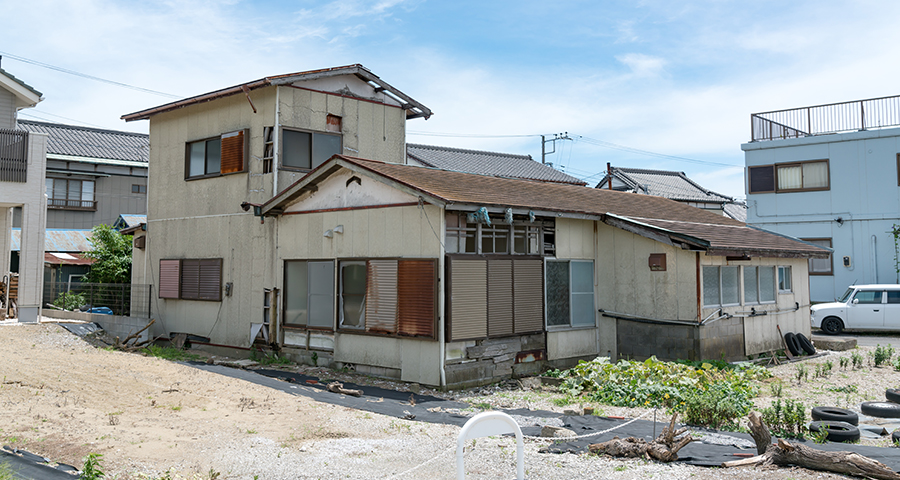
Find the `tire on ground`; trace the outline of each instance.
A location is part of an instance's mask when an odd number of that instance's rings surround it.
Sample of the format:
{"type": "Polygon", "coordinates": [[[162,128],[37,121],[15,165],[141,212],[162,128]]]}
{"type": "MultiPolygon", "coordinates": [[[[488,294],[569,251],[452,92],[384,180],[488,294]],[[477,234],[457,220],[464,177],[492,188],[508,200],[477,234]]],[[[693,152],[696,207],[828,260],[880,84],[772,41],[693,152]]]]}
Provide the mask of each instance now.
{"type": "Polygon", "coordinates": [[[812,355],[816,354],[816,350],[812,343],[805,335],[801,333],[797,333],[795,336],[799,343],[801,347],[807,354],[812,355]]]}
{"type": "Polygon", "coordinates": [[[858,425],[858,413],[849,410],[836,407],[822,406],[812,407],[811,416],[814,421],[831,421],[844,422],[853,425],[858,425]]]}
{"type": "Polygon", "coordinates": [[[861,412],[865,415],[882,418],[900,418],[900,404],[891,402],[879,402],[871,401],[861,403],[861,412]]]}
{"type": "Polygon", "coordinates": [[[802,350],[798,341],[795,334],[791,332],[785,333],[784,339],[789,351],[792,355],[796,356],[800,355],[802,350]]]}
{"type": "Polygon", "coordinates": [[[898,429],[891,433],[892,444],[895,446],[900,446],[900,429],[898,429]]]}
{"type": "Polygon", "coordinates": [[[900,404],[900,389],[888,388],[890,389],[886,389],[885,396],[887,400],[891,402],[900,404]]]}
{"type": "Polygon", "coordinates": [[[860,436],[860,432],[857,427],[845,422],[825,421],[813,421],[809,427],[810,431],[815,432],[822,430],[827,431],[827,440],[833,442],[853,441],[858,440],[860,436]]]}

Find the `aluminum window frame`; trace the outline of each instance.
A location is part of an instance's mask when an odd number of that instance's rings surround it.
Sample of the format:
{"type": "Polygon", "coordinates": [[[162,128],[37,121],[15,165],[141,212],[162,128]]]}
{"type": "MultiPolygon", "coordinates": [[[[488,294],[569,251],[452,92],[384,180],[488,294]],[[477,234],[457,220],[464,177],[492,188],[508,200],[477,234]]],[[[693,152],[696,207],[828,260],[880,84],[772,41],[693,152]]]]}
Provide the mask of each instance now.
{"type": "Polygon", "coordinates": [[[544,328],[549,332],[565,330],[571,330],[592,328],[596,328],[597,324],[596,287],[595,283],[596,279],[596,272],[593,258],[589,260],[581,259],[563,259],[544,257],[544,328]],[[548,267],[548,263],[563,263],[567,264],[568,277],[568,316],[568,324],[550,325],[550,303],[548,299],[547,277],[548,267]],[[573,287],[575,283],[574,278],[574,269],[572,267],[572,263],[590,264],[591,279],[590,280],[590,292],[574,292],[573,287]],[[592,323],[576,323],[575,320],[576,311],[575,298],[584,295],[591,295],[591,311],[593,319],[592,323]]]}

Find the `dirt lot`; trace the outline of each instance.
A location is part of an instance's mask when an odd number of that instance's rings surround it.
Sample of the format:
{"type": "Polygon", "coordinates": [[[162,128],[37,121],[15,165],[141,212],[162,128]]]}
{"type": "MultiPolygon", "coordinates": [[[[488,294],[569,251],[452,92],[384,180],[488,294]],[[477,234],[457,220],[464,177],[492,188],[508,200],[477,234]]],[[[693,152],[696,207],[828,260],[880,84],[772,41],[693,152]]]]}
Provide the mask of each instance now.
{"type": "MultiPolygon", "coordinates": [[[[170,479],[427,478],[432,479],[455,478],[454,446],[459,427],[402,420],[317,402],[160,359],[96,348],[54,324],[28,325],[0,325],[0,377],[0,437],[3,443],[37,453],[53,460],[78,466],[89,452],[103,454],[102,463],[109,479],[170,479]]],[[[677,478],[714,479],[732,477],[813,479],[843,477],[798,469],[758,471],[708,469],[682,465],[664,465],[638,460],[622,461],[583,455],[538,454],[539,443],[526,445],[526,478],[677,478]]],[[[836,371],[824,379],[799,384],[785,380],[784,395],[806,400],[808,406],[820,399],[842,406],[856,404],[863,399],[882,399],[884,386],[900,384],[900,375],[889,368],[841,371],[832,355],[836,371]],[[850,383],[859,384],[857,393],[837,395],[828,388],[850,383]]],[[[480,441],[466,455],[469,479],[512,478],[515,444],[504,437],[480,441]]],[[[448,394],[456,398],[499,407],[528,407],[561,410],[549,392],[488,388],[448,394]]],[[[796,365],[774,369],[781,377],[793,378],[796,365]]],[[[636,415],[644,411],[605,408],[604,413],[636,415]]],[[[297,369],[315,374],[316,370],[308,367],[297,369]]]]}

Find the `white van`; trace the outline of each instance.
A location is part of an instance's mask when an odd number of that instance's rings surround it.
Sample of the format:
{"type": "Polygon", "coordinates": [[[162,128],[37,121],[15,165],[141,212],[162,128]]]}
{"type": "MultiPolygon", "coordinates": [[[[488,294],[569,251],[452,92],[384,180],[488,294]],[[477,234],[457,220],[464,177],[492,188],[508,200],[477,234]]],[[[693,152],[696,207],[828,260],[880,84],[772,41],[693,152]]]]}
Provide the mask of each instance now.
{"type": "Polygon", "coordinates": [[[856,285],[850,286],[837,302],[812,305],[811,310],[811,323],[812,327],[821,329],[825,334],[838,334],[845,329],[888,330],[900,330],[900,285],[892,284],[884,285],[856,285]]]}

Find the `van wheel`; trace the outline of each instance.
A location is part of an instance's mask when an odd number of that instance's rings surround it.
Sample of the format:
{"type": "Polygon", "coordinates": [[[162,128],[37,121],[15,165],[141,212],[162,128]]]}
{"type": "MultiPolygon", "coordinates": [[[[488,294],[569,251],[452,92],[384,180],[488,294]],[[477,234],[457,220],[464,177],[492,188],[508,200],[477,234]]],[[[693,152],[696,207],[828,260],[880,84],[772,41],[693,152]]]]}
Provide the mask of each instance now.
{"type": "Polygon", "coordinates": [[[824,333],[831,335],[835,335],[840,334],[844,327],[843,322],[837,317],[827,317],[822,321],[821,328],[824,333]]]}

